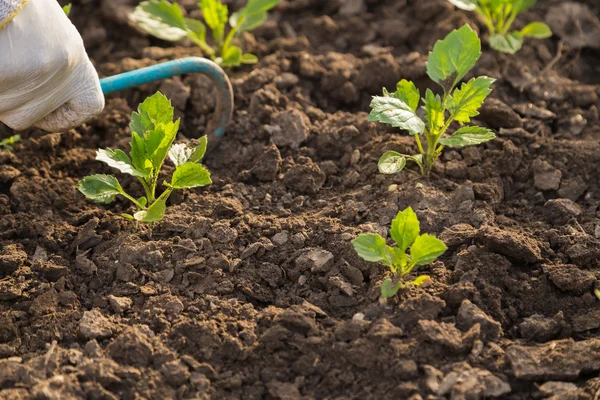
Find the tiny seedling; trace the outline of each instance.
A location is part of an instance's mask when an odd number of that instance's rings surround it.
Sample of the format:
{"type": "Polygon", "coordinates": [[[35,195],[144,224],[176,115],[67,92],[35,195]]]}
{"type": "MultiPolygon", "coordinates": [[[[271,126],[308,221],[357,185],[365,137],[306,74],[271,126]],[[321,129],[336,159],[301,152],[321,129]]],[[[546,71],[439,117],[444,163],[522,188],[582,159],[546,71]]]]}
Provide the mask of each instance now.
{"type": "Polygon", "coordinates": [[[405,280],[415,267],[430,264],[443,254],[447,249],[446,245],[440,240],[433,236],[426,234],[420,235],[420,224],[417,216],[410,206],[403,211],[398,213],[391,225],[390,235],[396,244],[393,248],[386,244],[386,240],[378,234],[361,234],[353,242],[354,249],[361,258],[370,262],[379,262],[391,269],[393,275],[392,279],[386,279],[383,283],[381,289],[382,296],[386,298],[392,297],[402,288],[406,287],[410,284],[419,286],[432,280],[428,275],[420,275],[409,283],[405,280]]]}
{"type": "Polygon", "coordinates": [[[167,200],[174,190],[201,187],[212,183],[209,171],[199,163],[205,153],[207,145],[206,137],[201,138],[196,146],[190,147],[184,144],[173,144],[181,120],[174,121],[174,109],[168,99],[159,92],[146,99],[131,116],[130,128],[132,137],[130,156],[121,150],[99,149],[95,158],[126,174],[137,177],[146,195],[137,199],[125,192],[115,176],[107,175],[94,175],[85,177],[76,186],[88,199],[100,203],[110,203],[120,194],[135,204],[136,211],[133,215],[121,214],[125,218],[148,223],[161,220],[164,216],[167,200]],[[156,198],[156,192],[160,172],[167,155],[175,167],[170,183],[164,180],[165,190],[156,198]]]}
{"type": "Polygon", "coordinates": [[[0,146],[9,150],[13,150],[13,146],[12,145],[20,141],[21,141],[21,136],[17,134],[8,138],[4,139],[0,141],[0,146]]]}
{"type": "Polygon", "coordinates": [[[68,4],[62,7],[63,10],[66,16],[70,16],[69,15],[71,11],[72,5],[71,3],[68,4]]]}
{"type": "Polygon", "coordinates": [[[403,170],[408,160],[418,164],[422,175],[427,175],[445,147],[461,147],[485,143],[495,138],[495,134],[489,129],[477,126],[463,125],[479,114],[478,111],[486,97],[491,93],[490,87],[495,79],[484,76],[474,78],[458,87],[457,85],[475,65],[481,54],[481,44],[477,34],[467,25],[452,32],[444,39],[437,42],[429,56],[426,67],[428,76],[442,87],[443,95],[436,94],[428,88],[422,100],[421,93],[414,83],[406,80],[399,81],[395,93],[390,93],[384,87],[383,96],[374,96],[370,105],[371,111],[368,120],[374,122],[381,122],[408,131],[415,139],[420,154],[412,155],[403,154],[393,151],[387,151],[380,159],[378,165],[380,173],[393,174],[403,170]],[[446,134],[452,122],[457,122],[462,126],[450,135],[446,134]],[[417,113],[421,99],[424,103],[424,121],[417,113]],[[421,134],[425,137],[427,147],[422,145],[421,134]]]}
{"type": "Polygon", "coordinates": [[[202,12],[205,24],[195,19],[185,18],[181,9],[177,3],[172,4],[165,0],[149,0],[139,4],[130,17],[143,29],[150,34],[161,39],[169,41],[178,41],[186,37],[199,46],[206,55],[223,67],[235,67],[244,64],[255,64],[259,60],[255,55],[243,52],[241,48],[233,44],[233,40],[243,33],[253,30],[263,24],[267,18],[267,11],[279,4],[282,0],[249,0],[245,7],[229,16],[228,7],[219,0],[198,0],[198,4],[202,12]],[[214,47],[207,42],[206,25],[210,28],[214,42],[214,47]],[[226,26],[229,21],[230,31],[226,34],[226,26]]]}
{"type": "Polygon", "coordinates": [[[535,5],[538,0],[448,0],[453,4],[461,9],[469,11],[475,11],[482,19],[490,33],[489,44],[495,50],[505,53],[514,54],[522,48],[524,38],[528,37],[540,39],[544,39],[552,36],[552,32],[549,26],[542,22],[532,22],[519,31],[515,30],[511,31],[511,27],[517,16],[535,5]]]}

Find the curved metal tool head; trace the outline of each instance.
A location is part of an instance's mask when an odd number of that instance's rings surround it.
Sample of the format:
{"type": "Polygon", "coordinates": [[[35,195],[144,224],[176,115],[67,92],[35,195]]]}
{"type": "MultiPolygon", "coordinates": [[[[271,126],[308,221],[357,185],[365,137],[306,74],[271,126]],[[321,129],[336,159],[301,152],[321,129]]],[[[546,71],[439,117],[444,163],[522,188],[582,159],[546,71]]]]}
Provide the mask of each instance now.
{"type": "Polygon", "coordinates": [[[217,88],[217,103],[214,115],[207,128],[208,142],[210,147],[214,148],[224,134],[232,116],[234,100],[232,87],[228,77],[221,67],[207,59],[199,57],[189,57],[171,61],[105,78],[100,80],[101,86],[104,94],[110,93],[127,89],[151,82],[166,79],[177,75],[189,73],[201,73],[206,75],[213,81],[217,88]]]}

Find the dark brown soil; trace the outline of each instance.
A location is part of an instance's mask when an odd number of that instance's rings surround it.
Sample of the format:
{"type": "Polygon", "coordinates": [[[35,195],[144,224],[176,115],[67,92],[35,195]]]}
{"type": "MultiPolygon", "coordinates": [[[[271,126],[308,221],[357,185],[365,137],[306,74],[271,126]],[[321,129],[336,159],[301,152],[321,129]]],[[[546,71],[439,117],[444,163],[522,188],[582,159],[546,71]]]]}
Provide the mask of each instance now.
{"type": "MultiPolygon", "coordinates": [[[[0,399],[442,399],[597,399],[600,392],[600,301],[592,294],[600,275],[600,117],[600,50],[559,45],[559,38],[529,41],[515,57],[485,51],[475,72],[499,79],[477,123],[494,128],[499,138],[484,146],[446,152],[430,178],[422,178],[413,171],[392,177],[378,174],[375,162],[386,149],[411,149],[411,138],[366,120],[370,96],[406,77],[427,88],[424,61],[434,42],[472,18],[443,0],[284,1],[267,24],[244,38],[247,48],[262,58],[258,66],[231,71],[236,103],[233,121],[219,148],[206,160],[215,182],[210,187],[173,196],[167,217],[152,230],[139,230],[118,216],[130,206],[124,199],[106,207],[88,203],[74,185],[85,174],[115,172],[93,160],[95,149],[109,146],[127,149],[129,115],[141,100],[159,89],[173,100],[184,123],[181,138],[201,136],[216,104],[210,82],[198,76],[183,77],[109,96],[105,112],[85,126],[60,135],[28,130],[14,152],[0,151],[0,399]],[[450,248],[440,261],[422,269],[435,280],[430,287],[407,290],[386,304],[379,299],[380,284],[388,272],[382,267],[358,259],[350,242],[359,232],[374,231],[385,234],[394,214],[410,205],[418,212],[424,232],[439,235],[450,248]]],[[[126,16],[134,0],[74,1],[72,16],[102,77],[177,57],[200,54],[185,42],[175,47],[148,37],[128,25],[126,16]]],[[[566,2],[548,0],[524,15],[516,25],[544,17],[550,8],[566,2]]],[[[118,176],[127,190],[139,190],[134,180],[118,176]]],[[[600,11],[596,0],[586,0],[593,16],[600,11]]],[[[195,1],[184,0],[185,8],[197,16],[195,1]]],[[[234,9],[244,1],[228,2],[234,9]]]]}

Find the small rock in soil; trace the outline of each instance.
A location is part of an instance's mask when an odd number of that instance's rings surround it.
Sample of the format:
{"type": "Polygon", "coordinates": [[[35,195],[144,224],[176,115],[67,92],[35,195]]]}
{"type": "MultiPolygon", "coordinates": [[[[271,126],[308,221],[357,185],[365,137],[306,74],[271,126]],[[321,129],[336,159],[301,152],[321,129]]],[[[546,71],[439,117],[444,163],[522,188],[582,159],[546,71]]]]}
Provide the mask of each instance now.
{"type": "Polygon", "coordinates": [[[107,348],[109,354],[116,362],[139,367],[145,367],[150,363],[153,353],[153,347],[146,335],[141,332],[137,327],[131,327],[119,334],[115,339],[107,348]]]}
{"type": "Polygon", "coordinates": [[[458,353],[466,351],[472,346],[475,337],[471,335],[469,339],[463,341],[463,336],[460,330],[457,329],[453,323],[441,323],[431,320],[418,320],[418,325],[422,339],[433,344],[442,346],[453,352],[458,353]]]}
{"type": "Polygon", "coordinates": [[[271,144],[264,150],[260,157],[258,157],[252,167],[251,172],[259,181],[269,182],[274,181],[277,177],[281,168],[282,160],[279,150],[275,144],[271,144]]]}
{"type": "Polygon", "coordinates": [[[497,341],[503,334],[501,324],[488,315],[478,307],[468,300],[464,300],[459,309],[457,316],[457,326],[464,330],[470,329],[474,324],[480,324],[482,336],[488,340],[497,341]]]}
{"type": "Polygon", "coordinates": [[[566,198],[570,200],[575,201],[584,194],[588,187],[587,183],[580,176],[576,176],[576,177],[562,181],[560,188],[558,191],[558,195],[563,198],[566,198]]]}
{"type": "Polygon", "coordinates": [[[502,156],[498,160],[498,167],[501,174],[512,176],[519,168],[522,161],[523,154],[521,149],[516,146],[511,140],[507,140],[503,143],[502,156]]]}
{"type": "Polygon", "coordinates": [[[505,128],[510,129],[523,127],[523,123],[520,116],[510,107],[498,99],[492,98],[488,98],[484,103],[480,111],[480,119],[486,122],[491,128],[496,129],[505,128]]]}
{"type": "Polygon", "coordinates": [[[425,293],[417,297],[411,298],[404,302],[401,308],[389,319],[395,326],[409,326],[422,319],[427,320],[432,320],[436,318],[447,304],[442,300],[425,293]]]}
{"type": "Polygon", "coordinates": [[[325,272],[330,269],[334,262],[334,256],[331,252],[321,249],[311,249],[306,251],[298,257],[295,261],[295,265],[302,271],[309,270],[316,273],[325,272]]]}
{"type": "Polygon", "coordinates": [[[36,316],[55,313],[57,307],[59,303],[58,293],[53,287],[35,298],[30,307],[29,312],[36,316]]]}
{"type": "Polygon", "coordinates": [[[535,159],[532,165],[534,177],[534,186],[538,189],[546,191],[553,190],[558,190],[560,186],[562,176],[562,172],[547,162],[540,159],[535,159]]]}
{"type": "Polygon", "coordinates": [[[554,199],[547,201],[544,205],[544,214],[548,222],[549,222],[555,225],[563,225],[567,223],[572,219],[580,215],[582,211],[578,204],[573,201],[568,199],[561,198],[559,199],[554,199]]]}
{"type": "Polygon", "coordinates": [[[567,382],[550,381],[543,384],[539,386],[539,390],[545,397],[550,398],[556,400],[579,400],[578,392],[578,388],[576,384],[567,382]]]}
{"type": "Polygon", "coordinates": [[[283,179],[285,184],[289,189],[294,190],[300,193],[313,194],[317,194],[325,182],[326,176],[324,172],[320,169],[318,165],[311,163],[307,164],[301,165],[295,165],[286,172],[283,179]]]}
{"type": "Polygon", "coordinates": [[[359,338],[365,329],[368,324],[366,321],[348,320],[344,321],[339,321],[335,329],[335,336],[337,340],[346,342],[350,342],[359,338]]]}
{"type": "Polygon", "coordinates": [[[549,274],[550,279],[555,286],[564,291],[571,291],[578,294],[581,294],[591,289],[596,281],[596,277],[590,272],[579,269],[577,266],[568,264],[566,265],[544,265],[543,268],[545,272],[549,274]]]}
{"type": "Polygon", "coordinates": [[[280,246],[281,246],[287,243],[289,239],[289,235],[287,231],[283,231],[274,235],[271,239],[271,240],[275,245],[280,246]]]}
{"type": "Polygon", "coordinates": [[[592,339],[575,342],[571,339],[552,341],[542,345],[530,346],[513,345],[508,348],[505,353],[511,367],[512,371],[516,378],[526,380],[534,380],[563,379],[572,380],[577,378],[582,372],[591,373],[600,371],[600,339],[592,339]]]}
{"type": "Polygon", "coordinates": [[[270,133],[272,142],[279,148],[285,147],[289,147],[296,150],[308,137],[310,127],[310,123],[307,116],[297,109],[291,109],[275,114],[272,118],[271,124],[266,126],[265,129],[270,133]]]}
{"type": "Polygon", "coordinates": [[[0,254],[0,276],[5,276],[11,274],[24,264],[27,259],[27,253],[15,245],[13,244],[2,246],[2,250],[0,254]]]}
{"type": "Polygon", "coordinates": [[[175,360],[164,363],[160,369],[161,374],[163,375],[169,384],[175,387],[178,387],[188,381],[191,375],[187,366],[182,361],[178,360],[175,360]]]}
{"type": "Polygon", "coordinates": [[[130,309],[133,303],[131,299],[127,297],[118,297],[110,294],[107,298],[111,307],[114,312],[121,314],[130,309]]]}
{"type": "Polygon", "coordinates": [[[85,311],[79,323],[79,329],[80,335],[87,339],[99,339],[111,337],[113,333],[112,323],[105,317],[102,314],[97,308],[91,311],[85,311]]]}
{"type": "Polygon", "coordinates": [[[512,390],[510,385],[505,381],[486,370],[466,366],[462,371],[453,371],[446,375],[441,383],[437,395],[444,396],[450,394],[450,398],[455,399],[466,399],[495,398],[510,393],[512,390]]]}
{"type": "Polygon", "coordinates": [[[519,330],[522,337],[527,340],[541,342],[545,342],[556,337],[565,325],[564,315],[561,311],[551,318],[549,318],[536,314],[524,319],[519,325],[519,330]]]}
{"type": "Polygon", "coordinates": [[[509,231],[489,226],[485,226],[480,231],[480,235],[484,243],[493,251],[510,258],[530,263],[538,262],[541,258],[541,252],[536,240],[524,234],[509,231]]]}
{"type": "Polygon", "coordinates": [[[523,116],[540,120],[547,120],[547,121],[555,119],[557,115],[551,111],[541,107],[539,107],[531,103],[522,103],[513,106],[513,109],[523,116]]]}
{"type": "Polygon", "coordinates": [[[439,236],[440,240],[441,240],[450,248],[455,248],[467,243],[471,242],[478,234],[478,230],[470,225],[466,224],[457,224],[445,229],[439,236]]]}

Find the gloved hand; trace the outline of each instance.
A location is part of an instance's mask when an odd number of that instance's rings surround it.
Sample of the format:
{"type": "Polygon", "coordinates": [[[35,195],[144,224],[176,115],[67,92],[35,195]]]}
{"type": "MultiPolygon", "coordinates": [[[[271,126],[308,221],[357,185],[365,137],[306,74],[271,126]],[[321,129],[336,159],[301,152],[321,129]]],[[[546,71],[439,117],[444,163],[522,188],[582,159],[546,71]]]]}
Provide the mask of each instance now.
{"type": "MultiPolygon", "coordinates": [[[[100,112],[104,106],[104,99],[100,86],[98,76],[87,55],[80,35],[63,11],[56,0],[29,0],[18,14],[0,30],[0,121],[18,131],[32,126],[54,132],[60,132],[77,126],[100,112]]],[[[15,3],[22,5],[22,0],[0,0],[0,26],[9,19],[9,14],[15,11],[15,3]]]]}

